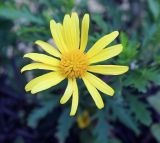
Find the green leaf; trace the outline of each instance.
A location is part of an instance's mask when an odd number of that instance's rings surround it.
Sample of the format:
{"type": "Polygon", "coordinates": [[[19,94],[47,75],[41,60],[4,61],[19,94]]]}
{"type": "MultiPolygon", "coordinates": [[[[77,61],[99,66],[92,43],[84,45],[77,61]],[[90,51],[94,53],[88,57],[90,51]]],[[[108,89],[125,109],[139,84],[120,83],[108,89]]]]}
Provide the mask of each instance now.
{"type": "Polygon", "coordinates": [[[152,122],[151,112],[147,109],[147,105],[141,101],[140,101],[138,97],[133,95],[128,95],[126,96],[130,109],[130,111],[135,115],[136,119],[142,123],[143,124],[147,126],[149,126],[152,122]],[[143,117],[142,115],[143,113],[143,117]]]}
{"type": "Polygon", "coordinates": [[[148,79],[154,83],[154,84],[159,85],[160,85],[160,73],[159,75],[160,71],[160,70],[159,70],[155,68],[151,68],[151,69],[145,71],[146,73],[145,74],[146,78],[148,75],[148,79]]]}
{"type": "Polygon", "coordinates": [[[108,141],[109,127],[108,123],[107,122],[105,113],[102,109],[101,111],[98,111],[96,115],[96,116],[98,120],[94,130],[93,129],[93,134],[96,136],[97,140],[98,143],[106,143],[108,141]]]}
{"type": "Polygon", "coordinates": [[[144,77],[143,77],[141,72],[143,71],[137,70],[132,70],[134,71],[130,71],[127,76],[127,77],[124,82],[125,87],[126,86],[130,86],[135,88],[139,90],[140,92],[144,92],[145,93],[147,89],[148,81],[147,79],[146,81],[144,77]]]}
{"type": "Polygon", "coordinates": [[[135,87],[135,88],[139,90],[139,91],[144,93],[148,91],[146,90],[151,86],[151,82],[153,82],[158,85],[160,85],[160,79],[159,70],[158,70],[154,68],[146,68],[142,69],[137,69],[129,72],[127,76],[128,76],[124,82],[124,85],[129,86],[135,87]]]}
{"type": "Polygon", "coordinates": [[[63,0],[59,0],[59,6],[60,4],[62,8],[62,5],[65,9],[67,13],[68,12],[69,13],[72,9],[74,6],[74,0],[69,0],[67,1],[63,0]]]}
{"type": "Polygon", "coordinates": [[[149,96],[147,99],[151,106],[160,114],[160,92],[157,93],[157,94],[153,96],[149,96]]]}
{"type": "Polygon", "coordinates": [[[12,5],[4,5],[0,6],[0,16],[1,16],[8,19],[14,20],[18,18],[24,19],[26,22],[31,22],[39,24],[43,24],[43,20],[38,16],[34,16],[26,7],[24,7],[20,9],[18,9],[12,5]]]}
{"type": "Polygon", "coordinates": [[[16,33],[20,40],[24,41],[22,42],[28,42],[26,43],[31,42],[33,42],[37,40],[38,39],[42,39],[46,41],[50,38],[48,32],[49,34],[49,29],[47,29],[41,26],[35,26],[37,27],[33,26],[28,26],[30,27],[20,27],[17,31],[16,33]]]}
{"type": "Polygon", "coordinates": [[[58,103],[58,98],[54,97],[54,99],[52,98],[48,100],[44,101],[42,101],[41,106],[40,108],[37,108],[32,111],[27,120],[28,127],[29,126],[33,128],[36,128],[40,120],[42,119],[50,112],[56,107],[59,102],[58,103]]]}
{"type": "Polygon", "coordinates": [[[160,5],[158,1],[156,0],[148,0],[148,2],[149,8],[153,15],[155,19],[157,19],[159,15],[160,11],[160,5]]]}
{"type": "Polygon", "coordinates": [[[100,29],[101,27],[101,29],[103,32],[104,33],[108,33],[109,31],[108,30],[108,26],[106,22],[104,21],[102,16],[98,14],[93,14],[95,15],[92,15],[93,22],[94,20],[100,29]]]}
{"type": "Polygon", "coordinates": [[[156,123],[158,124],[153,124],[151,128],[151,131],[153,135],[158,142],[160,142],[160,124],[156,123]]]}
{"type": "Polygon", "coordinates": [[[120,38],[121,44],[124,46],[122,47],[127,47],[128,45],[128,37],[126,33],[122,32],[120,34],[120,38]]]}
{"type": "Polygon", "coordinates": [[[128,43],[127,39],[127,35],[126,34],[122,34],[121,37],[121,41],[123,46],[123,50],[119,56],[118,57],[118,63],[120,64],[124,64],[128,65],[132,63],[134,61],[135,61],[138,54],[138,49],[140,46],[140,45],[137,41],[133,40],[130,40],[128,43]]]}
{"type": "Polygon", "coordinates": [[[140,133],[139,129],[138,128],[137,124],[134,119],[131,115],[129,111],[119,103],[112,103],[112,106],[113,112],[117,119],[126,126],[135,132],[136,135],[139,135],[140,133]]]}
{"type": "Polygon", "coordinates": [[[142,46],[144,49],[141,50],[145,50],[145,48],[150,41],[156,38],[154,36],[158,29],[157,24],[153,24],[153,26],[152,24],[148,30],[148,24],[145,28],[144,26],[144,31],[146,31],[145,36],[144,35],[142,46]]]}
{"type": "Polygon", "coordinates": [[[65,109],[62,113],[59,119],[58,124],[57,130],[58,130],[56,134],[57,137],[60,143],[64,143],[69,134],[69,131],[75,122],[75,118],[70,116],[69,115],[69,111],[70,113],[69,109],[65,109]]]}

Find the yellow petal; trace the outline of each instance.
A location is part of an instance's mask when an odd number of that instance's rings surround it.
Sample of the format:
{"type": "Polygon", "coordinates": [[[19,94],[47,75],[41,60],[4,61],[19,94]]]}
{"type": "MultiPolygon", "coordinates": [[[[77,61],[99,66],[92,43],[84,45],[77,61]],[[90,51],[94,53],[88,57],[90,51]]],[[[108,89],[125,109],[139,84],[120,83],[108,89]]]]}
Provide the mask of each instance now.
{"type": "Polygon", "coordinates": [[[34,61],[39,62],[50,65],[54,66],[58,66],[58,65],[60,61],[57,59],[43,54],[35,53],[29,53],[24,55],[25,58],[29,58],[33,60],[34,61]]]}
{"type": "Polygon", "coordinates": [[[71,16],[71,23],[74,37],[73,35],[74,44],[76,45],[74,45],[76,49],[77,48],[78,49],[79,48],[80,34],[79,24],[79,20],[78,16],[76,12],[73,12],[71,16]]]}
{"type": "Polygon", "coordinates": [[[80,50],[85,51],[87,45],[88,39],[89,24],[89,14],[85,14],[82,21],[81,34],[81,41],[80,50]]]}
{"type": "Polygon", "coordinates": [[[48,65],[41,63],[32,63],[30,64],[29,64],[25,66],[21,69],[21,73],[28,70],[39,69],[50,70],[54,70],[52,71],[58,70],[58,68],[53,66],[48,65]]]}
{"type": "Polygon", "coordinates": [[[91,63],[95,63],[103,61],[111,58],[117,55],[121,52],[123,48],[121,44],[117,44],[119,45],[116,45],[103,49],[102,50],[100,53],[94,56],[90,59],[89,60],[90,65],[91,63]]]}
{"type": "Polygon", "coordinates": [[[62,97],[60,101],[61,104],[65,104],[69,99],[72,95],[73,93],[73,89],[72,80],[70,79],[68,79],[68,84],[64,94],[62,97]]]}
{"type": "Polygon", "coordinates": [[[128,71],[129,67],[127,66],[112,65],[96,65],[94,66],[89,66],[88,71],[101,74],[106,75],[119,75],[124,73],[128,71]]]}
{"type": "Polygon", "coordinates": [[[51,20],[50,22],[50,26],[51,34],[55,28],[56,22],[53,20],[51,20]]]}
{"type": "Polygon", "coordinates": [[[112,88],[99,78],[92,74],[87,72],[87,75],[86,73],[85,78],[89,81],[91,81],[92,85],[99,90],[104,93],[108,95],[113,96],[114,92],[114,90],[112,88]]]}
{"type": "Polygon", "coordinates": [[[69,49],[68,47],[69,43],[68,38],[65,33],[64,27],[65,26],[61,24],[61,26],[62,36],[67,49],[68,51],[69,49]]]}
{"type": "Polygon", "coordinates": [[[119,34],[119,32],[117,31],[115,31],[109,34],[104,36],[97,41],[90,49],[87,53],[88,58],[90,58],[97,54],[104,48],[112,42],[119,34]]]}
{"type": "MultiPolygon", "coordinates": [[[[55,41],[55,34],[56,36],[55,32],[57,23],[53,20],[50,21],[50,26],[51,34],[53,38],[56,45],[57,46],[58,46],[55,41]]],[[[61,50],[57,47],[60,52],[61,50]]]]}
{"type": "Polygon", "coordinates": [[[79,101],[78,93],[78,89],[76,79],[73,79],[73,90],[72,103],[71,109],[70,116],[74,116],[76,113],[78,106],[78,99],[79,101]]]}
{"type": "Polygon", "coordinates": [[[62,35],[62,26],[61,28],[60,24],[58,24],[53,20],[51,20],[50,23],[50,27],[51,33],[55,43],[56,43],[57,48],[58,48],[61,53],[64,53],[66,48],[64,42],[62,35]]]}
{"type": "Polygon", "coordinates": [[[61,55],[59,51],[57,51],[57,49],[53,47],[53,46],[46,42],[39,40],[35,42],[36,44],[40,46],[43,50],[52,55],[56,57],[61,57],[61,55]]]}
{"type": "Polygon", "coordinates": [[[55,40],[59,42],[58,43],[59,47],[61,47],[62,51],[62,53],[65,52],[69,51],[68,50],[64,40],[63,33],[63,28],[61,24],[59,23],[58,22],[56,29],[57,35],[58,37],[59,38],[55,40]],[[60,41],[58,41],[58,40],[59,40],[60,41]]]}
{"type": "Polygon", "coordinates": [[[36,78],[32,80],[25,86],[25,90],[28,91],[32,90],[31,91],[32,94],[42,91],[51,87],[57,84],[62,81],[65,77],[61,76],[58,72],[52,72],[45,74],[36,78]]]}
{"type": "Polygon", "coordinates": [[[95,103],[98,108],[101,109],[104,107],[104,104],[102,99],[101,96],[97,90],[92,84],[92,83],[84,77],[82,79],[84,82],[87,88],[95,103]]]}
{"type": "Polygon", "coordinates": [[[75,37],[74,33],[75,29],[73,28],[74,24],[73,26],[70,16],[67,14],[66,14],[63,21],[63,27],[64,35],[66,40],[65,41],[68,49],[72,49],[76,48],[75,45],[74,37],[75,37]]]}

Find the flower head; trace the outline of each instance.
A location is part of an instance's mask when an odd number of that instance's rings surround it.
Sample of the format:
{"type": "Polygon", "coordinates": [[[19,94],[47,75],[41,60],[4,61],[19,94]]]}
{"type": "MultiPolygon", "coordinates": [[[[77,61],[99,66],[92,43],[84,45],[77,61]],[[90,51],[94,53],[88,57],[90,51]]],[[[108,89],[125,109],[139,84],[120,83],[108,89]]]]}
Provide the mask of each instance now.
{"type": "Polygon", "coordinates": [[[29,53],[24,55],[25,58],[31,58],[34,62],[23,67],[20,72],[23,72],[29,70],[38,69],[49,70],[50,72],[34,79],[29,82],[25,87],[25,91],[31,91],[32,94],[34,94],[47,89],[51,87],[56,85],[65,79],[68,79],[68,84],[64,93],[60,101],[61,105],[65,103],[72,97],[72,103],[70,115],[75,115],[77,110],[79,97],[78,92],[78,88],[76,79],[78,78],[82,79],[94,101],[98,108],[100,109],[104,107],[103,101],[98,91],[98,90],[106,94],[111,96],[114,94],[114,90],[108,85],[98,77],[93,74],[95,73],[105,75],[117,75],[122,74],[129,70],[127,66],[111,65],[96,65],[96,63],[106,60],[115,56],[119,54],[122,50],[122,45],[120,44],[109,47],[106,47],[118,36],[119,32],[115,31],[109,34],[102,37],[87,51],[86,50],[88,40],[89,20],[89,15],[85,14],[82,21],[81,34],[80,33],[80,28],[79,19],[77,13],[74,12],[70,15],[65,15],[63,22],[63,24],[57,23],[53,20],[51,20],[50,25],[51,32],[55,43],[56,44],[56,48],[48,43],[40,40],[34,42],[41,47],[48,55],[36,53],[29,53]]]}
{"type": "Polygon", "coordinates": [[[88,111],[84,111],[81,115],[78,115],[77,120],[77,121],[79,128],[83,129],[90,125],[91,121],[90,116],[88,111]]]}

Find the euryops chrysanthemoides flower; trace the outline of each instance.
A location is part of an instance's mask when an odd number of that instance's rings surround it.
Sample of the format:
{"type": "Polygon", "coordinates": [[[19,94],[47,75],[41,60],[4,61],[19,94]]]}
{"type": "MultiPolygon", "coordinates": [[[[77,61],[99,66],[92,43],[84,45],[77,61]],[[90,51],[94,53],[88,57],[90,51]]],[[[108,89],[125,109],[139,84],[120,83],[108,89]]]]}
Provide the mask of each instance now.
{"type": "Polygon", "coordinates": [[[25,91],[31,91],[32,94],[34,94],[47,89],[58,84],[64,80],[64,79],[68,79],[68,84],[64,93],[60,101],[61,104],[65,104],[72,96],[72,103],[70,115],[72,116],[76,113],[78,105],[79,95],[77,81],[78,78],[83,81],[88,91],[92,97],[97,107],[101,110],[104,106],[104,103],[99,92],[100,91],[105,94],[112,96],[114,95],[114,90],[108,85],[94,74],[109,75],[119,75],[124,73],[128,71],[128,66],[112,65],[100,65],[96,63],[104,61],[113,57],[117,55],[121,52],[123,48],[121,44],[118,44],[110,47],[106,47],[119,35],[119,31],[115,31],[109,34],[104,36],[97,41],[89,50],[86,50],[88,39],[89,23],[90,21],[88,13],[84,15],[81,26],[81,32],[80,29],[79,19],[77,13],[74,12],[70,15],[66,14],[63,21],[63,24],[57,23],[53,20],[50,21],[50,28],[56,47],[53,46],[43,41],[39,40],[34,43],[38,44],[48,55],[36,53],[29,53],[24,55],[25,58],[31,58],[34,62],[23,67],[20,72],[36,69],[41,69],[50,71],[49,73],[45,74],[34,79],[29,82],[25,87],[25,91]]]}

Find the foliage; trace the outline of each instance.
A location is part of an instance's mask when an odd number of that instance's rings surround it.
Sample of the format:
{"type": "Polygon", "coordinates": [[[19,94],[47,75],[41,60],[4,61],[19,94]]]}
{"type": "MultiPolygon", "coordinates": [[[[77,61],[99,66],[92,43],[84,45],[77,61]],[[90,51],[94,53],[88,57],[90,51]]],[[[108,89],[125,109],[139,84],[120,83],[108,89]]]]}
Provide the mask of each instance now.
{"type": "Polygon", "coordinates": [[[45,143],[54,143],[58,142],[62,143],[66,142],[87,143],[91,142],[96,143],[123,143],[134,142],[147,143],[154,142],[152,143],[160,142],[159,134],[160,134],[160,68],[160,45],[159,41],[160,37],[160,0],[145,0],[126,1],[110,0],[106,1],[102,0],[97,1],[97,5],[91,5],[89,1],[79,0],[27,0],[29,1],[21,0],[0,0],[0,78],[1,82],[0,91],[0,142],[7,143],[13,142],[16,143],[45,143]],[[22,59],[24,53],[31,51],[39,51],[34,44],[35,40],[41,40],[53,42],[51,36],[49,28],[49,22],[53,17],[57,22],[62,22],[65,13],[70,13],[77,10],[81,18],[84,13],[89,12],[91,17],[88,48],[100,37],[114,30],[120,30],[120,35],[116,43],[122,42],[123,48],[123,52],[118,56],[103,63],[129,65],[130,69],[128,73],[116,77],[108,76],[105,80],[115,88],[115,97],[110,97],[102,94],[105,101],[105,109],[99,110],[93,105],[83,84],[79,87],[80,93],[79,113],[73,118],[69,116],[69,105],[63,106],[59,104],[59,100],[64,91],[66,84],[61,84],[49,90],[36,95],[25,94],[24,87],[26,82],[36,75],[43,74],[39,71],[29,72],[23,75],[20,74],[20,68],[28,62],[22,59]],[[77,123],[77,116],[81,114],[86,109],[89,113],[91,122],[89,126],[84,129],[80,129],[77,123]],[[101,4],[104,10],[101,13],[93,8],[101,4]]]}
{"type": "Polygon", "coordinates": [[[58,126],[58,130],[56,135],[59,140],[60,143],[66,142],[65,141],[65,139],[68,137],[70,129],[73,125],[74,122],[75,124],[75,118],[71,118],[68,116],[69,112],[69,110],[67,109],[65,110],[64,110],[59,119],[58,126]]]}
{"type": "Polygon", "coordinates": [[[156,123],[158,124],[153,124],[151,128],[151,131],[153,135],[156,139],[158,141],[160,141],[160,136],[159,138],[160,130],[160,124],[156,123]]]}
{"type": "Polygon", "coordinates": [[[157,94],[149,97],[147,99],[151,106],[159,113],[160,113],[160,93],[158,92],[157,94]]]}

